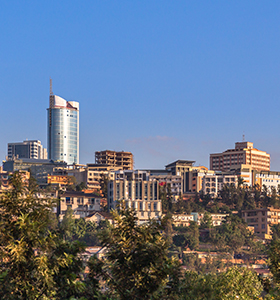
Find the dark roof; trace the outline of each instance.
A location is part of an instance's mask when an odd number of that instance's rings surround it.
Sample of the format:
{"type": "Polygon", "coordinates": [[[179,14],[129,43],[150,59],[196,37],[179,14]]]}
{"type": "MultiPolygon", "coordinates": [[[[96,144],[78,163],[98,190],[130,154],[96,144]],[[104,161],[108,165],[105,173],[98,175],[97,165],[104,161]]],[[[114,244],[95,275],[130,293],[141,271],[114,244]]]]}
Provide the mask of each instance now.
{"type": "Polygon", "coordinates": [[[75,196],[73,197],[79,196],[84,197],[82,196],[87,197],[97,197],[101,198],[101,196],[97,194],[93,193],[86,193],[78,191],[66,191],[65,193],[60,196],[75,196]]]}
{"type": "Polygon", "coordinates": [[[165,166],[166,168],[169,167],[179,164],[181,164],[189,166],[194,166],[192,165],[196,162],[195,161],[183,160],[178,160],[176,161],[171,163],[165,166]]]}
{"type": "Polygon", "coordinates": [[[91,217],[97,213],[103,216],[104,218],[109,219],[109,218],[112,219],[112,214],[108,212],[100,211],[94,211],[94,212],[87,216],[86,218],[87,218],[91,217]]]}

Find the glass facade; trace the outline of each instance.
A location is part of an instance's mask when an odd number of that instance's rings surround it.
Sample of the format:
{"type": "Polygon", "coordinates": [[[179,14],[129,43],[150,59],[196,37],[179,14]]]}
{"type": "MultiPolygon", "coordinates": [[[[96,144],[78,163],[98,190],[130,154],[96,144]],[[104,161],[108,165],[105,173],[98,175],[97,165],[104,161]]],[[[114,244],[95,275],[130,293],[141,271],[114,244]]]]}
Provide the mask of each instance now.
{"type": "Polygon", "coordinates": [[[49,158],[55,161],[64,161],[68,164],[79,163],[79,116],[78,103],[73,101],[69,103],[73,104],[71,105],[69,105],[67,101],[61,98],[59,98],[60,101],[60,105],[50,104],[50,108],[48,110],[49,114],[49,118],[48,147],[49,158]],[[61,100],[65,101],[65,105],[61,105],[61,100]],[[74,104],[77,107],[71,107],[74,104]]]}

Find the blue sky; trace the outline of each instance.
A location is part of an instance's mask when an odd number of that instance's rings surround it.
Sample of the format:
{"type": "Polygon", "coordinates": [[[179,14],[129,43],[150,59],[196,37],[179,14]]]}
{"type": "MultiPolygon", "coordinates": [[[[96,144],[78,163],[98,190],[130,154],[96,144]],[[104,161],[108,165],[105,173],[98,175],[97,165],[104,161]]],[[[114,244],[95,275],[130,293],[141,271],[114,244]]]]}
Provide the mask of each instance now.
{"type": "Polygon", "coordinates": [[[197,165],[209,165],[209,154],[223,151],[231,147],[245,135],[246,140],[254,142],[254,146],[271,154],[271,170],[280,170],[280,133],[279,129],[280,87],[280,1],[170,1],[161,0],[147,1],[143,0],[117,1],[15,1],[11,0],[0,3],[1,60],[0,85],[1,120],[0,157],[4,160],[7,150],[7,143],[22,141],[26,139],[40,139],[46,148],[47,142],[47,111],[49,91],[49,77],[53,79],[53,92],[67,100],[80,101],[80,163],[94,162],[94,152],[105,149],[131,151],[134,155],[136,168],[162,168],[167,164],[178,159],[195,160],[197,165]]]}

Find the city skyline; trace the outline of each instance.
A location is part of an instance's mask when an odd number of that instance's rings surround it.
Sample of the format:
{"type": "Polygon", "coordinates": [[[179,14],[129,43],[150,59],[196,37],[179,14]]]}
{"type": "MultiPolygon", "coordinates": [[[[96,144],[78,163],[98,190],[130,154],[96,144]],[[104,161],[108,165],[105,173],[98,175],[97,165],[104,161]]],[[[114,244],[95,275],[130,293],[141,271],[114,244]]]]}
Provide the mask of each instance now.
{"type": "Polygon", "coordinates": [[[280,30],[278,15],[280,4],[276,1],[265,3],[258,1],[236,1],[232,3],[202,1],[198,3],[187,1],[123,2],[118,4],[111,1],[100,3],[85,1],[82,5],[75,2],[45,3],[12,1],[2,5],[1,16],[2,50],[0,56],[2,63],[1,81],[2,129],[0,143],[0,155],[4,161],[7,151],[7,144],[27,140],[39,140],[47,147],[46,110],[49,92],[48,80],[52,76],[55,94],[71,101],[77,99],[81,105],[80,118],[80,163],[93,163],[95,151],[109,150],[133,152],[136,169],[160,168],[177,159],[195,160],[197,165],[209,166],[209,154],[231,149],[234,142],[241,142],[244,133],[246,141],[253,142],[255,147],[271,154],[271,170],[280,170],[280,149],[278,124],[280,63],[279,56],[280,44],[279,40],[280,30]]]}

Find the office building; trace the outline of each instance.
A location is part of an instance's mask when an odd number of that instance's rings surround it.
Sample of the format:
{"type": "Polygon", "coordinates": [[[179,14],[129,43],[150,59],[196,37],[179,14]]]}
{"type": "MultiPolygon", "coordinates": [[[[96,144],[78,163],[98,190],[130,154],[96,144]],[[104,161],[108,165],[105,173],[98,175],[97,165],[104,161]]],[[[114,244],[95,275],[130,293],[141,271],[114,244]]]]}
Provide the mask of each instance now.
{"type": "Polygon", "coordinates": [[[25,170],[26,171],[30,171],[32,176],[36,179],[37,183],[41,186],[44,186],[48,184],[48,175],[54,175],[56,174],[61,175],[66,174],[66,168],[67,166],[65,162],[54,162],[53,160],[43,159],[33,159],[23,158],[21,159],[17,158],[14,158],[3,161],[3,170],[8,172],[12,172],[25,170]]]}
{"type": "Polygon", "coordinates": [[[43,159],[47,159],[47,149],[42,147],[41,141],[37,140],[26,140],[26,141],[15,143],[8,143],[8,156],[7,154],[8,159],[12,159],[13,157],[22,158],[43,159]]]}
{"type": "Polygon", "coordinates": [[[144,171],[115,171],[115,180],[109,180],[108,187],[108,209],[116,209],[119,203],[124,203],[126,206],[134,209],[138,218],[140,224],[148,221],[149,219],[158,218],[162,215],[161,201],[159,197],[159,182],[155,180],[150,180],[147,173],[144,171]]]}
{"type": "Polygon", "coordinates": [[[68,164],[79,164],[79,103],[75,101],[68,101],[56,95],[52,95],[52,90],[49,98],[48,119],[48,158],[57,161],[64,161],[68,164]]]}
{"type": "Polygon", "coordinates": [[[121,169],[126,170],[132,170],[133,168],[134,161],[133,160],[133,156],[131,152],[127,152],[121,151],[120,152],[108,150],[103,150],[105,151],[99,151],[95,152],[95,163],[98,164],[105,164],[112,167],[121,167],[121,169]]]}
{"type": "Polygon", "coordinates": [[[253,147],[253,143],[249,142],[236,142],[235,145],[235,149],[230,149],[225,151],[221,153],[210,154],[210,170],[229,171],[234,166],[243,164],[250,165],[254,170],[261,171],[270,171],[270,156],[268,153],[259,150],[253,147]]]}

